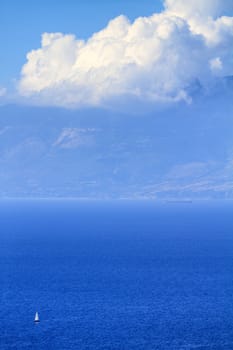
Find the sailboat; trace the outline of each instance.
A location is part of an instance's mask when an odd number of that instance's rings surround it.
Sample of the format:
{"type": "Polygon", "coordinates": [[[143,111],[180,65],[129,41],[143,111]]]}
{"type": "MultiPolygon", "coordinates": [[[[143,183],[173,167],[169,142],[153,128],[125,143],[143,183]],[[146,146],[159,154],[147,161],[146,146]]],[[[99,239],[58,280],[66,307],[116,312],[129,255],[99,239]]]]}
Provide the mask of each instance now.
{"type": "Polygon", "coordinates": [[[36,323],[40,322],[39,317],[39,315],[37,311],[35,315],[34,322],[36,323]]]}

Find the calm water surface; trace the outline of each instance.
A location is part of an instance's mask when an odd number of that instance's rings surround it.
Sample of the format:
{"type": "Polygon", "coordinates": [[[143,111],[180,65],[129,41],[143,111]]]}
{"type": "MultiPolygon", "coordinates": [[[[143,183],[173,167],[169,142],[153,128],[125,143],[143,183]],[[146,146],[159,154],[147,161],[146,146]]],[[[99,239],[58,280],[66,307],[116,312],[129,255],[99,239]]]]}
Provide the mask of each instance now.
{"type": "Polygon", "coordinates": [[[23,350],[36,349],[76,350],[91,349],[184,350],[192,349],[233,350],[233,206],[232,202],[222,203],[166,204],[123,202],[33,201],[1,201],[0,206],[0,317],[1,324],[0,341],[0,350],[11,349],[23,350]],[[41,322],[35,325],[33,320],[35,311],[39,312],[41,322]]]}

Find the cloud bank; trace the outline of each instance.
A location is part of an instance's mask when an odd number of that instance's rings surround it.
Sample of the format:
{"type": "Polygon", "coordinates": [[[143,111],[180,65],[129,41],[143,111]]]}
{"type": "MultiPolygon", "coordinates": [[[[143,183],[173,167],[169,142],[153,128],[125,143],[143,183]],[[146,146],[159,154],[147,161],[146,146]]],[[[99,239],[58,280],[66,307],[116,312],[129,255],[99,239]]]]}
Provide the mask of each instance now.
{"type": "Polygon", "coordinates": [[[0,97],[1,97],[5,95],[6,95],[7,91],[7,89],[3,87],[0,86],[0,97]]]}
{"type": "Polygon", "coordinates": [[[28,53],[26,64],[22,67],[21,77],[18,83],[18,89],[21,96],[33,98],[39,103],[43,104],[68,107],[78,107],[87,105],[96,106],[108,104],[113,99],[130,98],[157,103],[170,103],[181,101],[191,102],[191,95],[192,87],[196,85],[206,87],[215,81],[216,77],[223,77],[233,75],[233,17],[225,16],[231,5],[231,0],[164,0],[164,10],[149,17],[139,17],[132,23],[124,16],[120,16],[110,21],[106,28],[94,34],[86,41],[78,39],[73,35],[68,35],[60,33],[46,33],[42,35],[41,47],[28,53]]]}

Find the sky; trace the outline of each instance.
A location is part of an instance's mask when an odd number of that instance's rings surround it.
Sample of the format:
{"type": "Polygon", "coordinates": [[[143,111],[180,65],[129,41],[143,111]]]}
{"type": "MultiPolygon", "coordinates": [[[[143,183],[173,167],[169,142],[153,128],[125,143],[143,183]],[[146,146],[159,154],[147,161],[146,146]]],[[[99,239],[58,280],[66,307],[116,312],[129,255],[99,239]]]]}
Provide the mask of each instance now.
{"type": "Polygon", "coordinates": [[[0,0],[0,38],[2,47],[0,56],[0,197],[47,197],[122,198],[233,198],[233,104],[233,0],[187,0],[106,1],[0,0]]]}
{"type": "Polygon", "coordinates": [[[67,2],[43,1],[38,2],[3,0],[1,4],[1,41],[4,48],[1,54],[1,83],[0,93],[2,101],[9,99],[26,103],[33,103],[38,105],[55,106],[70,108],[95,107],[113,107],[126,100],[156,105],[181,102],[192,103],[192,91],[198,85],[207,90],[220,78],[228,77],[233,75],[232,55],[233,21],[231,0],[214,0],[198,1],[171,0],[140,2],[124,1],[90,1],[80,2],[71,0],[67,2]]]}
{"type": "Polygon", "coordinates": [[[62,1],[50,0],[37,0],[33,1],[25,0],[1,0],[0,5],[0,38],[3,49],[0,53],[1,70],[0,73],[0,84],[9,86],[13,80],[19,76],[22,65],[25,63],[26,55],[31,49],[39,47],[42,33],[47,32],[52,32],[72,33],[81,38],[86,39],[95,32],[103,28],[112,19],[124,13],[132,20],[140,16],[147,16],[161,9],[162,5],[161,0],[146,0],[142,3],[141,1],[125,0],[91,0],[87,1],[71,0],[62,1]]]}

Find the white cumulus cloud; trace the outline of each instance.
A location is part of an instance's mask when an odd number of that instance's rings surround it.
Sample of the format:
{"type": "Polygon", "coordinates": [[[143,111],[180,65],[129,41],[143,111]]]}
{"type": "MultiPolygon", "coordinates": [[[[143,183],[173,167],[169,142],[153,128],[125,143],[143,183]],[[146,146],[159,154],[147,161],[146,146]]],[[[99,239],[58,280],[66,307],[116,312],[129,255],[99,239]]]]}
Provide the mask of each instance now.
{"type": "Polygon", "coordinates": [[[68,35],[60,33],[43,33],[41,47],[28,53],[27,61],[22,70],[18,88],[21,95],[35,98],[38,103],[70,107],[77,107],[85,105],[104,105],[113,99],[124,98],[135,98],[143,101],[160,102],[192,101],[189,93],[191,86],[196,83],[206,86],[217,76],[227,76],[233,74],[233,17],[226,16],[225,11],[231,2],[227,0],[166,0],[164,6],[164,10],[149,17],[139,17],[132,23],[123,15],[110,21],[106,28],[94,34],[86,41],[78,39],[73,35],[68,35]]]}
{"type": "Polygon", "coordinates": [[[233,5],[232,0],[165,0],[165,7],[167,10],[177,14],[178,16],[182,16],[187,18],[202,17],[211,17],[215,18],[222,15],[233,9],[233,5]]]}

